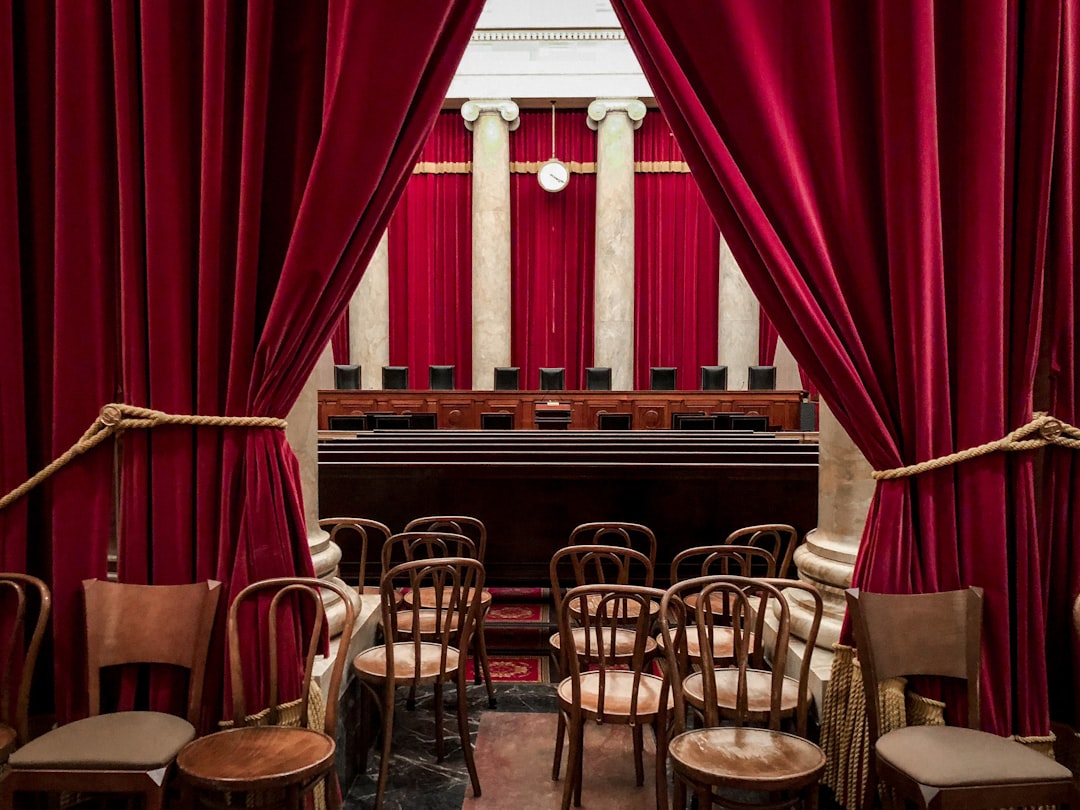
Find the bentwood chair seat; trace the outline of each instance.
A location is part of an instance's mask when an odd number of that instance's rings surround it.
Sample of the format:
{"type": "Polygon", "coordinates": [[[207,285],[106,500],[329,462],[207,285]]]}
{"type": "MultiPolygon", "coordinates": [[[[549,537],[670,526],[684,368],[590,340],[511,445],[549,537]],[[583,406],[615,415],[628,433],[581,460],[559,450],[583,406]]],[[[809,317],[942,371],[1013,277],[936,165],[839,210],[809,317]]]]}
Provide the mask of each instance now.
{"type": "Polygon", "coordinates": [[[864,789],[863,806],[871,806],[878,780],[895,790],[899,797],[925,809],[977,810],[1002,807],[1056,805],[1080,806],[1080,792],[1069,769],[1021,743],[979,730],[982,592],[978,587],[925,594],[876,594],[850,589],[846,592],[864,684],[871,751],[869,771],[864,789]],[[883,733],[878,700],[879,683],[888,678],[915,674],[950,677],[967,683],[968,726],[908,726],[883,733]]]}
{"type": "MultiPolygon", "coordinates": [[[[390,677],[388,673],[388,658],[393,657],[393,679],[396,685],[425,685],[434,683],[444,675],[448,677],[456,675],[459,664],[459,651],[453,648],[447,650],[445,668],[442,661],[442,644],[422,641],[418,646],[410,642],[398,642],[393,645],[393,654],[389,655],[386,645],[370,648],[360,653],[352,660],[357,676],[368,681],[380,682],[390,677]]],[[[432,633],[437,632],[432,621],[432,633]]]]}
{"type": "Polygon", "coordinates": [[[340,807],[335,765],[337,718],[337,700],[327,700],[322,727],[313,727],[310,709],[313,664],[326,626],[323,590],[334,593],[345,605],[345,619],[331,667],[328,695],[338,696],[355,617],[352,598],[345,587],[333,581],[303,577],[285,577],[254,582],[239,592],[229,609],[228,623],[233,722],[234,727],[196,739],[183,748],[176,761],[185,785],[185,806],[220,807],[227,804],[272,806],[302,810],[306,796],[322,785],[329,808],[340,807]],[[294,668],[301,668],[296,697],[281,694],[287,682],[295,677],[294,668]],[[245,663],[245,650],[253,648],[267,657],[262,661],[245,663]],[[286,723],[286,705],[296,705],[297,726],[286,723]],[[300,650],[283,647],[283,639],[300,641],[300,650]],[[256,712],[247,711],[253,700],[266,708],[256,712]]]}
{"type": "MultiPolygon", "coordinates": [[[[631,702],[636,699],[636,716],[638,720],[647,721],[660,713],[662,700],[671,709],[670,695],[663,687],[663,678],[652,674],[641,674],[639,678],[633,671],[609,670],[603,675],[598,671],[583,672],[580,676],[580,710],[586,719],[607,723],[630,724],[631,702]],[[604,694],[601,702],[601,682],[604,694]]],[[[573,703],[573,684],[568,677],[558,685],[557,694],[562,710],[569,713],[573,703]]]]}
{"type": "Polygon", "coordinates": [[[83,582],[87,638],[89,716],[57,728],[23,745],[8,758],[9,771],[0,784],[0,807],[12,807],[15,792],[60,792],[141,794],[147,808],[163,808],[175,758],[182,748],[196,737],[196,728],[202,709],[202,691],[206,659],[220,593],[220,583],[211,581],[187,585],[144,585],[88,580],[83,582]],[[155,665],[168,665],[189,672],[185,717],[148,710],[102,712],[102,693],[113,694],[119,684],[102,684],[102,678],[133,667],[149,668],[155,665]]]}
{"type": "MultiPolygon", "coordinates": [[[[609,663],[624,664],[632,657],[635,648],[636,630],[616,627],[613,638],[609,631],[603,640],[609,655],[609,663]]],[[[574,649],[581,651],[588,649],[595,650],[600,647],[601,640],[596,637],[600,631],[594,628],[592,639],[586,640],[587,630],[583,627],[575,627],[570,630],[573,640],[574,649]]],[[[645,643],[644,654],[651,659],[657,652],[657,641],[650,637],[645,643]]],[[[561,656],[562,650],[562,642],[559,632],[550,637],[549,642],[554,652],[561,656]]]]}
{"type": "Polygon", "coordinates": [[[4,763],[19,744],[25,744],[29,738],[29,697],[32,677],[51,609],[51,594],[47,585],[36,577],[19,573],[0,573],[0,616],[11,621],[10,640],[4,647],[5,653],[0,663],[0,694],[15,697],[13,704],[6,700],[0,701],[0,766],[4,763]]]}
{"type": "MultiPolygon", "coordinates": [[[[746,669],[747,723],[767,723],[771,705],[773,686],[773,673],[766,670],[746,669]]],[[[739,670],[728,667],[716,668],[714,675],[718,707],[724,709],[735,705],[739,686],[739,670]]],[[[781,717],[786,718],[793,716],[799,705],[799,682],[796,678],[785,677],[781,685],[780,708],[781,717]]],[[[696,671],[683,680],[684,697],[696,709],[703,710],[705,701],[704,674],[696,671]]]]}
{"type": "Polygon", "coordinates": [[[769,792],[798,792],[817,782],[826,764],[825,755],[819,747],[795,734],[758,728],[736,727],[709,727],[676,736],[669,742],[669,754],[673,762],[678,763],[678,771],[693,783],[734,790],[763,789],[769,792]]]}

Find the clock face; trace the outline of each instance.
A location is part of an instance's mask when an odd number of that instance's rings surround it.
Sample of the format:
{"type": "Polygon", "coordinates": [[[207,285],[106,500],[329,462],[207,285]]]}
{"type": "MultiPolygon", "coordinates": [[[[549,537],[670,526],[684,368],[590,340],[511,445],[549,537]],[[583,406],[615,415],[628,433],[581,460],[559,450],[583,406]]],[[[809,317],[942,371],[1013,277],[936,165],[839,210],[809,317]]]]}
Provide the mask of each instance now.
{"type": "Polygon", "coordinates": [[[538,181],[542,188],[550,192],[556,192],[561,190],[566,187],[569,179],[569,171],[566,165],[556,159],[552,159],[541,166],[538,171],[538,181]]]}

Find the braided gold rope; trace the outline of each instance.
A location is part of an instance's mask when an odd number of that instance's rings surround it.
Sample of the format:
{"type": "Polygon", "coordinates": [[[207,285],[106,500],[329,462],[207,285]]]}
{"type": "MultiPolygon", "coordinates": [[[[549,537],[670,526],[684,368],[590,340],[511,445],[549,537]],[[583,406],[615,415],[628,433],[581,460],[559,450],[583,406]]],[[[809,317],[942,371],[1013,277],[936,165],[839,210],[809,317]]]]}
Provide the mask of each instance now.
{"type": "Polygon", "coordinates": [[[97,418],[82,436],[64,453],[25,482],[0,498],[0,511],[21,498],[76,457],[92,449],[111,436],[130,429],[147,429],[167,425],[226,427],[268,428],[283,429],[287,426],[286,420],[272,417],[239,417],[172,414],[152,409],[118,403],[109,403],[102,408],[97,418]]]}
{"type": "Polygon", "coordinates": [[[871,472],[874,480],[891,480],[911,476],[938,469],[998,451],[1013,452],[1038,449],[1051,444],[1072,449],[1080,449],[1080,429],[1046,414],[1041,414],[1032,419],[1029,423],[1011,432],[1004,437],[972,448],[908,466],[871,472]]]}

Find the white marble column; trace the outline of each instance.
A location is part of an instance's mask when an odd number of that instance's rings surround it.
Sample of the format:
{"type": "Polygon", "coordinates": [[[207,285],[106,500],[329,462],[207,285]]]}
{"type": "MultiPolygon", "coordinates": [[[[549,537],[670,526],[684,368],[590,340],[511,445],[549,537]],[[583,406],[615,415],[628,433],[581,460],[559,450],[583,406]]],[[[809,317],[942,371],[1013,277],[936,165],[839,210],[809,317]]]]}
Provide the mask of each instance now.
{"type": "MultiPolygon", "coordinates": [[[[846,607],[844,589],[850,586],[854,565],[875,487],[870,465],[822,401],[820,405],[820,441],[818,515],[818,527],[808,533],[804,543],[796,549],[794,557],[800,579],[815,585],[824,602],[824,614],[811,664],[811,687],[819,712],[830,675],[833,656],[832,647],[838,641],[846,607]]],[[[795,672],[805,653],[805,645],[798,640],[805,640],[811,615],[797,591],[790,591],[792,646],[788,662],[788,672],[795,672]]]]}
{"type": "Polygon", "coordinates": [[[718,342],[718,364],[728,365],[728,388],[735,390],[746,390],[748,385],[748,366],[757,365],[758,357],[760,314],[759,304],[722,235],[720,240],[719,279],[718,342]]]}
{"type": "Polygon", "coordinates": [[[517,128],[520,122],[517,105],[509,100],[470,100],[460,108],[466,127],[473,132],[472,195],[472,389],[492,389],[494,385],[494,367],[511,365],[511,236],[509,158],[509,133],[517,128]]]}
{"type": "Polygon", "coordinates": [[[388,264],[388,234],[384,232],[359,284],[349,304],[349,349],[351,362],[361,365],[361,387],[365,389],[381,389],[381,368],[389,363],[389,305],[388,264]]]}
{"type": "Polygon", "coordinates": [[[633,133],[641,124],[646,112],[646,106],[638,99],[596,99],[588,106],[587,121],[590,128],[598,132],[597,158],[594,317],[594,365],[612,367],[612,386],[616,391],[633,389],[634,351],[634,233],[635,223],[634,200],[634,152],[633,133]]]}
{"type": "Polygon", "coordinates": [[[774,360],[774,364],[776,368],[776,390],[796,391],[803,389],[798,364],[783,340],[778,337],[774,360]]]}
{"type": "MultiPolygon", "coordinates": [[[[337,576],[337,569],[342,553],[340,548],[330,541],[329,534],[319,526],[318,467],[317,429],[318,423],[318,389],[333,387],[333,360],[332,349],[328,344],[308,381],[287,417],[286,435],[299,463],[309,547],[316,576],[344,584],[337,576]]],[[[331,636],[339,634],[344,620],[345,609],[337,596],[328,591],[323,591],[331,636]]],[[[360,603],[358,595],[353,606],[359,611],[360,603]]]]}

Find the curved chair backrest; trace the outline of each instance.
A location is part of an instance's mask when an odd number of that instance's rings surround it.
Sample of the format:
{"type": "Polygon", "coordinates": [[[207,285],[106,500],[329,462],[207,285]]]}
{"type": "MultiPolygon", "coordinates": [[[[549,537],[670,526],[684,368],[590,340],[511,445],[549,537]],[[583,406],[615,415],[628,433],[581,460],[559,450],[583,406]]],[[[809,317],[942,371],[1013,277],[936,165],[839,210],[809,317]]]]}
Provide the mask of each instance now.
{"type": "Polygon", "coordinates": [[[392,530],[381,522],[365,518],[347,517],[332,517],[319,520],[319,526],[329,531],[331,541],[337,544],[342,551],[342,564],[357,564],[358,583],[362,588],[368,580],[367,562],[369,549],[374,547],[381,559],[381,549],[392,534],[392,530]]]}
{"type": "Polygon", "coordinates": [[[652,564],[645,555],[634,549],[618,545],[572,545],[556,550],[549,563],[549,575],[556,612],[561,609],[566,582],[572,582],[571,587],[581,587],[587,585],[625,585],[632,584],[652,588],[654,578],[652,564]]]}
{"type": "MultiPolygon", "coordinates": [[[[329,590],[338,596],[345,609],[345,617],[332,667],[328,695],[338,696],[355,617],[353,600],[355,593],[332,581],[305,577],[283,577],[254,582],[241,590],[230,607],[228,618],[229,650],[234,724],[238,726],[261,724],[275,725],[281,722],[283,701],[299,701],[300,725],[309,726],[309,696],[315,656],[321,652],[320,641],[326,628],[323,590],[329,590]],[[281,692],[293,679],[298,659],[303,661],[303,674],[295,695],[283,696],[281,692]],[[261,698],[259,713],[247,712],[249,701],[256,697],[261,698]],[[267,655],[265,663],[256,665],[249,655],[251,651],[267,655]],[[305,649],[294,649],[294,643],[307,637],[305,649]]],[[[326,700],[324,731],[332,737],[336,734],[337,700],[326,700]]]]}
{"type": "Polygon", "coordinates": [[[600,521],[581,524],[572,530],[568,545],[590,544],[595,545],[624,545],[642,552],[647,556],[651,564],[655,566],[657,547],[657,539],[654,532],[642,524],[620,521],[600,521]]]}
{"type": "MultiPolygon", "coordinates": [[[[407,634],[408,642],[414,645],[413,658],[417,677],[424,658],[419,647],[424,642],[441,644],[440,673],[446,674],[448,649],[455,644],[463,650],[468,648],[480,616],[484,569],[482,562],[470,557],[443,556],[406,561],[391,568],[383,578],[380,589],[381,619],[386,639],[398,639],[398,626],[402,613],[412,613],[410,627],[421,627],[421,613],[429,620],[430,631],[407,634]],[[404,608],[399,604],[395,583],[399,581],[408,581],[415,592],[433,588],[434,598],[430,604],[422,605],[422,600],[416,599],[404,608]]],[[[386,647],[386,671],[401,674],[394,664],[394,644],[388,643],[386,647]]],[[[459,683],[463,684],[464,668],[459,669],[459,683]]]]}
{"type": "MultiPolygon", "coordinates": [[[[807,649],[811,649],[817,638],[824,605],[817,590],[807,583],[777,578],[754,578],[718,575],[685,580],[672,587],[661,605],[661,622],[671,671],[685,676],[687,670],[678,668],[685,660],[678,650],[683,641],[680,632],[698,632],[702,660],[700,666],[705,694],[705,724],[712,727],[720,723],[720,713],[717,707],[715,669],[712,659],[711,633],[715,625],[711,611],[692,611],[693,624],[690,631],[682,631],[669,620],[671,616],[680,617],[679,604],[684,603],[687,594],[697,592],[702,602],[712,602],[715,593],[728,600],[734,587],[743,593],[746,601],[735,600],[737,614],[743,618],[734,625],[747,632],[736,633],[735,662],[739,670],[737,699],[730,717],[737,725],[745,725],[749,719],[746,671],[748,667],[761,668],[754,660],[752,645],[765,635],[764,620],[771,615],[776,623],[774,641],[769,709],[764,719],[770,729],[779,729],[783,714],[781,705],[790,637],[790,607],[784,591],[799,590],[801,603],[810,603],[812,616],[806,637],[807,649]]],[[[808,730],[810,657],[805,655],[798,674],[798,701],[795,712],[796,733],[805,738],[808,730]]],[[[687,610],[683,606],[681,617],[685,623],[687,610]]]]}
{"type": "MultiPolygon", "coordinates": [[[[485,558],[487,539],[487,529],[481,520],[475,517],[467,516],[440,516],[426,516],[413,519],[404,528],[403,532],[449,532],[470,537],[475,545],[476,553],[476,558],[483,562],[485,558]]],[[[465,554],[460,554],[456,556],[472,556],[465,554]]]]}
{"type": "MultiPolygon", "coordinates": [[[[725,538],[724,543],[728,544],[756,546],[768,549],[777,562],[775,577],[788,578],[795,548],[798,543],[798,536],[795,528],[787,524],[760,524],[741,528],[732,532],[725,538]]],[[[761,572],[755,572],[758,576],[761,572]]]]}
{"type": "Polygon", "coordinates": [[[769,578],[776,576],[776,561],[774,556],[768,549],[746,545],[726,545],[707,545],[688,548],[678,552],[672,561],[669,573],[669,583],[673,585],[685,579],[714,575],[727,575],[750,576],[757,570],[763,570],[769,578]]]}
{"type": "Polygon", "coordinates": [[[0,609],[5,617],[10,617],[10,636],[2,648],[0,664],[0,721],[15,729],[20,746],[29,740],[28,717],[29,694],[36,661],[51,610],[51,594],[47,585],[36,577],[19,573],[0,573],[0,609]]]}
{"type": "MultiPolygon", "coordinates": [[[[613,668],[609,662],[619,660],[628,662],[617,666],[620,672],[628,665],[635,677],[630,695],[630,717],[636,716],[640,681],[651,659],[646,653],[652,616],[651,609],[653,601],[663,599],[664,591],[650,587],[632,585],[599,583],[574,587],[565,594],[558,611],[559,634],[565,648],[562,658],[572,683],[572,700],[577,705],[581,704],[581,669],[583,661],[589,661],[599,673],[598,715],[603,718],[606,696],[604,686],[607,671],[613,668]],[[617,650],[618,630],[628,627],[635,628],[633,654],[628,658],[617,650]],[[579,649],[577,639],[572,631],[571,612],[585,630],[579,635],[585,646],[579,649]]],[[[627,695],[620,689],[610,700],[624,703],[627,695]]]]}
{"type": "Polygon", "coordinates": [[[189,684],[186,719],[197,727],[202,707],[202,693],[206,660],[222,584],[214,580],[184,585],[145,585],[113,582],[92,579],[83,581],[87,635],[89,715],[101,714],[101,670],[107,667],[131,664],[169,664],[189,670],[189,684]]]}

